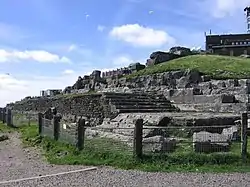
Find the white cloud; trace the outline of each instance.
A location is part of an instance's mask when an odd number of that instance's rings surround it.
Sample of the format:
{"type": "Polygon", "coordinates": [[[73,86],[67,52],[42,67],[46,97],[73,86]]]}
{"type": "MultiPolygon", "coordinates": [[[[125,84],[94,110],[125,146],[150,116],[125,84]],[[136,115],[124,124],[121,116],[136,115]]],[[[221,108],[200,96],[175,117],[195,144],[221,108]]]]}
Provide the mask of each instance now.
{"type": "Polygon", "coordinates": [[[8,51],[4,49],[0,49],[0,62],[6,62],[24,60],[31,60],[43,63],[70,63],[71,61],[67,57],[63,56],[61,57],[56,54],[51,53],[43,50],[25,50],[27,51],[10,50],[8,51]]]}
{"type": "Polygon", "coordinates": [[[131,44],[135,46],[148,47],[159,47],[164,45],[165,44],[171,44],[175,43],[175,39],[169,35],[169,34],[162,30],[156,30],[152,28],[141,26],[138,24],[126,24],[128,25],[124,25],[116,27],[115,27],[110,31],[110,35],[115,38],[119,40],[124,41],[131,44]]]}
{"type": "Polygon", "coordinates": [[[67,75],[73,74],[74,72],[74,70],[68,69],[66,71],[65,69],[62,73],[62,74],[67,75]]]}
{"type": "Polygon", "coordinates": [[[64,89],[66,86],[73,85],[77,79],[78,75],[77,73],[74,73],[57,77],[42,77],[34,76],[16,77],[0,73],[0,106],[4,106],[8,103],[18,101],[26,97],[27,96],[39,96],[41,90],[54,89],[64,89]]]}
{"type": "Polygon", "coordinates": [[[22,88],[27,86],[27,82],[25,81],[19,80],[8,74],[0,74],[0,88],[1,92],[4,88],[4,90],[9,90],[11,91],[13,89],[22,89],[22,88]]]}
{"type": "Polygon", "coordinates": [[[11,42],[14,43],[22,41],[22,40],[30,38],[34,36],[34,34],[27,31],[17,26],[1,22],[0,23],[0,41],[3,42],[7,43],[11,42]]]}
{"type": "Polygon", "coordinates": [[[78,48],[77,45],[73,44],[69,46],[68,51],[70,52],[76,50],[78,48]]]}
{"type": "Polygon", "coordinates": [[[138,62],[144,64],[146,60],[142,58],[134,59],[132,58],[128,55],[120,55],[116,57],[112,60],[112,64],[115,66],[112,68],[107,68],[110,69],[114,69],[118,68],[127,67],[129,64],[138,62]]]}
{"type": "Polygon", "coordinates": [[[147,13],[152,14],[155,12],[151,10],[147,13]]]}
{"type": "Polygon", "coordinates": [[[125,56],[119,56],[113,59],[113,65],[121,67],[126,66],[130,65],[129,64],[134,62],[130,57],[123,55],[125,56]]]}
{"type": "Polygon", "coordinates": [[[199,2],[201,10],[208,10],[211,15],[215,18],[224,18],[229,16],[233,16],[239,13],[243,15],[244,13],[243,11],[246,6],[249,6],[250,2],[250,0],[207,0],[199,2]]]}
{"type": "Polygon", "coordinates": [[[103,32],[105,28],[105,26],[99,25],[98,24],[97,30],[101,32],[103,32]]]}
{"type": "Polygon", "coordinates": [[[67,52],[78,54],[84,56],[86,58],[90,57],[90,59],[93,55],[93,51],[89,49],[87,49],[84,45],[70,44],[72,45],[68,46],[67,52]]]}

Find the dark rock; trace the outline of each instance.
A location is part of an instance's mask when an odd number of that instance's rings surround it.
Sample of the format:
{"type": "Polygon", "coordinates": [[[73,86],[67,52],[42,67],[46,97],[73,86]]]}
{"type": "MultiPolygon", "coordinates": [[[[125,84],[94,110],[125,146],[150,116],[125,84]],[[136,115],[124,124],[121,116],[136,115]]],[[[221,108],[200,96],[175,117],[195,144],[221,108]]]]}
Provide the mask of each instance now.
{"type": "Polygon", "coordinates": [[[0,134],[0,142],[3,141],[8,140],[9,139],[7,135],[3,134],[0,134]]]}
{"type": "Polygon", "coordinates": [[[236,103],[236,100],[234,95],[227,95],[223,94],[222,96],[221,94],[221,102],[224,103],[236,103]]]}

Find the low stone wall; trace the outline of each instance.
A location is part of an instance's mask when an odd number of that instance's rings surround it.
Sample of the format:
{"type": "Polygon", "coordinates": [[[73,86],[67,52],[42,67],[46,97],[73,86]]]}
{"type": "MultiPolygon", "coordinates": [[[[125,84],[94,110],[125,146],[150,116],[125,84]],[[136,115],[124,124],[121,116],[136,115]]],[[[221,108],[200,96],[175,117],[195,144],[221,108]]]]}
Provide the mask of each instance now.
{"type": "Polygon", "coordinates": [[[101,124],[104,117],[104,109],[102,103],[101,94],[90,94],[90,95],[68,96],[55,98],[45,98],[47,97],[41,98],[36,98],[24,100],[16,103],[12,106],[12,109],[17,111],[36,112],[45,112],[48,108],[52,107],[56,107],[58,112],[62,114],[64,116],[71,115],[82,116],[88,118],[92,123],[97,124],[101,124]]]}

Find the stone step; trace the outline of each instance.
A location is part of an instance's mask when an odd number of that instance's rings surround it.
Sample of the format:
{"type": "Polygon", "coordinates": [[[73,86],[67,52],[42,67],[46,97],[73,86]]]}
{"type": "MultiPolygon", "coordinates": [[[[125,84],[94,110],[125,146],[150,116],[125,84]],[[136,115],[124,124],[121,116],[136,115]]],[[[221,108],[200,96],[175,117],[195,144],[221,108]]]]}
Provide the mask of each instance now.
{"type": "Polygon", "coordinates": [[[110,97],[114,97],[118,96],[122,97],[133,96],[147,96],[150,94],[144,93],[121,93],[109,92],[105,92],[104,91],[103,96],[110,97]]]}
{"type": "Polygon", "coordinates": [[[234,113],[239,114],[243,112],[244,111],[246,111],[247,107],[246,103],[202,103],[198,104],[172,104],[184,112],[212,112],[229,113],[234,113]]]}
{"type": "Polygon", "coordinates": [[[148,112],[151,110],[143,110],[146,112],[135,112],[135,114],[134,115],[131,111],[126,114],[125,112],[119,114],[116,118],[115,118],[111,120],[117,123],[122,123],[123,127],[127,127],[128,124],[134,124],[134,119],[142,118],[145,124],[145,126],[149,125],[150,126],[160,126],[169,127],[167,126],[175,127],[178,129],[183,129],[181,128],[191,126],[190,129],[194,128],[195,129],[196,129],[201,127],[210,130],[213,128],[216,129],[221,129],[225,127],[226,126],[234,125],[236,121],[241,119],[241,114],[227,113],[200,112],[159,112],[161,113],[153,112],[148,112]],[[218,127],[221,126],[223,127],[218,127]]]}
{"type": "Polygon", "coordinates": [[[121,105],[132,105],[132,106],[137,104],[140,105],[144,105],[142,106],[147,105],[152,105],[165,106],[169,106],[170,104],[170,102],[169,101],[163,102],[153,102],[145,101],[137,102],[123,101],[124,100],[120,101],[112,102],[112,104],[117,106],[118,104],[118,106],[121,105]]]}
{"type": "Polygon", "coordinates": [[[139,106],[131,105],[119,105],[117,106],[116,104],[116,109],[134,109],[138,110],[149,109],[164,109],[168,110],[174,108],[169,105],[167,107],[165,104],[165,106],[163,105],[158,106],[156,105],[137,105],[139,106]]]}
{"type": "Polygon", "coordinates": [[[110,99],[113,104],[114,101],[114,103],[118,102],[122,102],[137,103],[145,102],[158,103],[170,103],[170,101],[163,99],[150,99],[146,98],[142,99],[132,98],[110,98],[110,99]]]}
{"type": "Polygon", "coordinates": [[[104,95],[102,96],[107,97],[165,97],[161,94],[151,93],[110,93],[112,92],[108,93],[107,92],[102,94],[104,95]]]}
{"type": "Polygon", "coordinates": [[[121,113],[155,113],[170,112],[175,110],[173,109],[139,109],[141,110],[135,109],[118,109],[118,112],[121,113]]]}
{"type": "Polygon", "coordinates": [[[114,96],[108,97],[110,96],[106,96],[103,98],[110,99],[121,99],[119,100],[126,99],[135,99],[150,100],[159,100],[157,99],[167,100],[167,99],[163,97],[145,96],[131,96],[133,95],[129,96],[121,96],[117,95],[119,96],[114,96]]]}

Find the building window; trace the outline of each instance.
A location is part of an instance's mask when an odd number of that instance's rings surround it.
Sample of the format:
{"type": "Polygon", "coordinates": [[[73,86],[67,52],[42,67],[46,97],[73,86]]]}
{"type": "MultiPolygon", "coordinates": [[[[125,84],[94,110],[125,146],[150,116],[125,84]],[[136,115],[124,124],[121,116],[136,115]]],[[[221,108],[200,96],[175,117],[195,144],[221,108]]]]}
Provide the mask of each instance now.
{"type": "Polygon", "coordinates": [[[232,45],[235,45],[234,41],[233,43],[232,41],[232,45]]]}
{"type": "Polygon", "coordinates": [[[238,42],[234,43],[237,45],[238,45],[238,42]]]}

